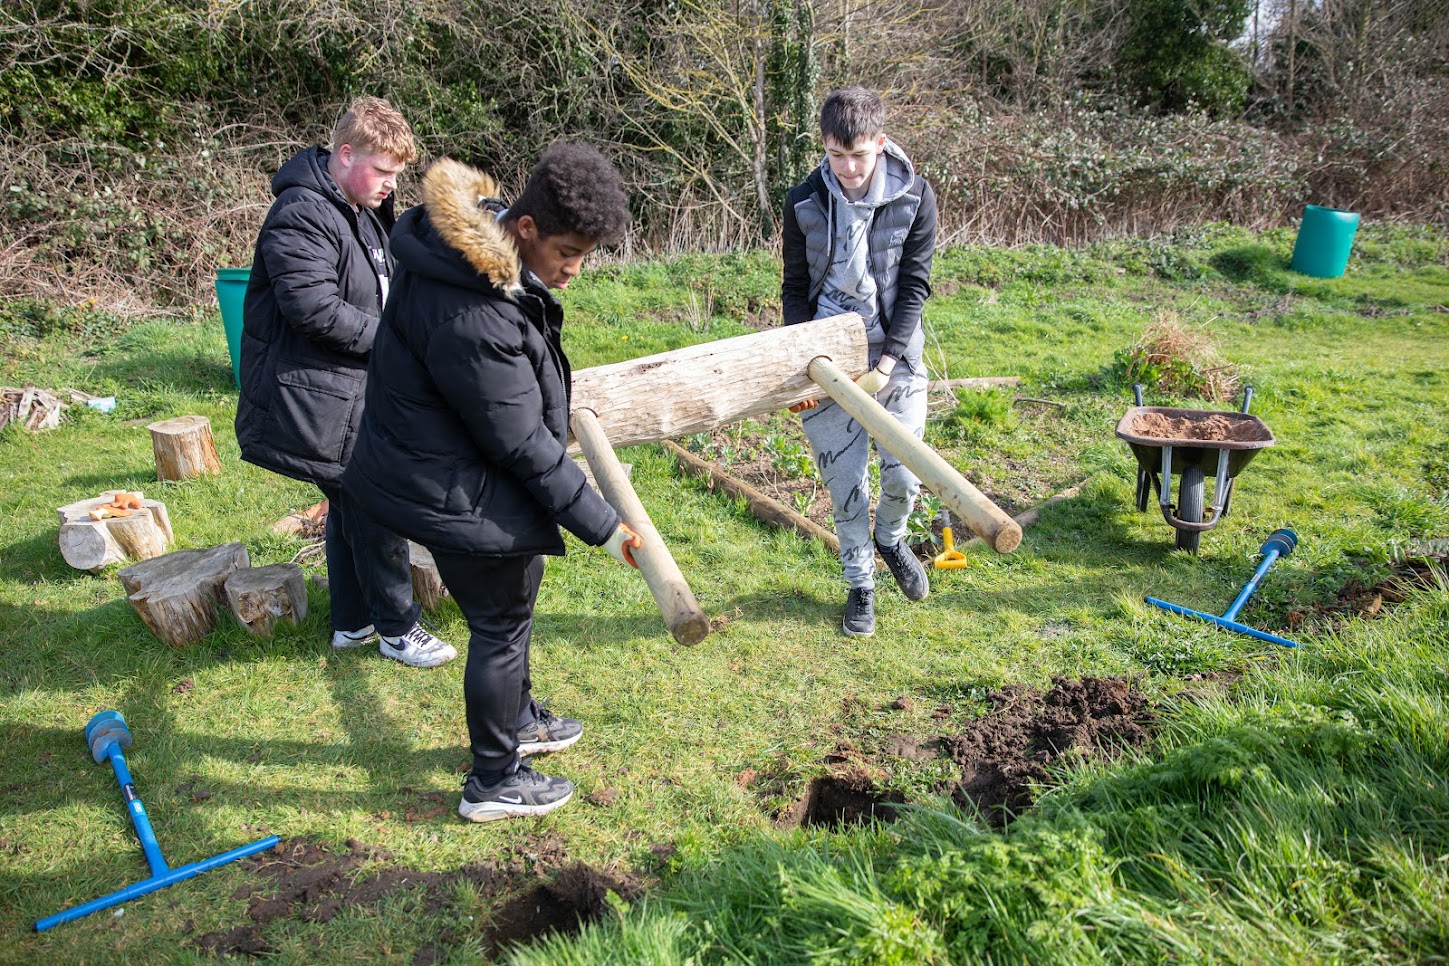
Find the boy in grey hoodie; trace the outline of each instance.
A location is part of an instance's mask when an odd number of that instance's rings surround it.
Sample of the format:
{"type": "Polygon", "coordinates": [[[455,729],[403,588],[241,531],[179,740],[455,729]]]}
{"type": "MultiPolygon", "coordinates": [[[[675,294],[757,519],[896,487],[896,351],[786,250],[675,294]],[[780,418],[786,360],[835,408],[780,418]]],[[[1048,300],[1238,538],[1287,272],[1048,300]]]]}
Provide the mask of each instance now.
{"type": "MultiPolygon", "coordinates": [[[[866,321],[871,369],[856,381],[919,439],[923,434],[927,404],[922,308],[930,292],[929,279],[935,244],[937,211],[934,193],[903,152],[884,132],[885,111],[880,97],[862,87],[848,87],[832,92],[821,107],[820,128],[827,156],[818,169],[786,196],[783,223],[783,321],[787,325],[854,311],[866,321]]],[[[923,600],[930,591],[925,570],[902,540],[919,488],[919,480],[886,450],[879,450],[881,494],[871,539],[869,469],[871,441],[862,426],[829,399],[796,406],[830,496],[848,592],[842,628],[848,636],[868,637],[874,633],[874,554],[879,550],[904,594],[911,600],[923,600]]]]}

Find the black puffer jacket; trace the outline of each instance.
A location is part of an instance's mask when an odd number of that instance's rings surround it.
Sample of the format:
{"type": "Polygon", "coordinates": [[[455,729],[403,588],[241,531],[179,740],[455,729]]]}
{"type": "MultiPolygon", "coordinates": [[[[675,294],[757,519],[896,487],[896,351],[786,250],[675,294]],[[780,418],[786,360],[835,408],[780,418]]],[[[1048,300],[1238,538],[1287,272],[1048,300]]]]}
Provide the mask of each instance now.
{"type": "Polygon", "coordinates": [[[378,276],[358,227],[358,218],[375,219],[379,238],[385,238],[393,223],[391,195],[379,210],[355,212],[325,170],[329,152],[315,146],[296,155],[278,171],[271,185],[276,198],[260,231],[246,295],[241,350],[241,392],[235,425],[243,459],[286,476],[315,483],[337,483],[350,454],[360,420],[368,360],[380,314],[378,276]]]}
{"type": "Polygon", "coordinates": [[[560,344],[563,310],[547,289],[522,268],[511,238],[481,202],[497,193],[492,178],[445,158],[432,165],[423,181],[423,204],[403,214],[390,240],[398,267],[372,356],[366,406],[358,441],[342,481],[345,491],[391,529],[433,550],[494,556],[564,553],[560,524],[589,544],[602,545],[620,524],[617,513],[587,484],[583,471],[565,452],[571,371],[560,344]]]}

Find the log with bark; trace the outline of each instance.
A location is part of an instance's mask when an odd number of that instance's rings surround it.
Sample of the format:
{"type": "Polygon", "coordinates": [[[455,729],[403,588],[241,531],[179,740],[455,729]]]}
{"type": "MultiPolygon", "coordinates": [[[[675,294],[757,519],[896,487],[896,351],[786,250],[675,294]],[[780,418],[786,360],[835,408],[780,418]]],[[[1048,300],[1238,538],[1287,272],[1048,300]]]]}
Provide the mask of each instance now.
{"type": "Polygon", "coordinates": [[[166,507],[159,501],[146,499],[141,492],[110,490],[96,497],[57,508],[60,525],[58,543],[62,558],[75,569],[96,572],[113,563],[151,559],[164,554],[174,538],[166,507]]]}
{"type": "Polygon", "coordinates": [[[235,571],[250,566],[247,551],[242,543],[230,543],[210,548],[177,551],[123,568],[118,574],[131,604],[154,635],[174,647],[181,647],[206,635],[215,629],[217,613],[226,607],[225,582],[235,571]]]}
{"type": "Polygon", "coordinates": [[[853,377],[867,370],[866,330],[858,315],[848,314],[701,344],[615,364],[581,370],[573,375],[572,407],[596,412],[599,426],[615,448],[704,432],[741,419],[770,414],[822,394],[806,373],[810,360],[823,355],[853,377]]]}
{"type": "Polygon", "coordinates": [[[409,541],[408,546],[410,558],[412,586],[415,597],[424,609],[430,612],[435,611],[449,592],[440,575],[431,552],[420,544],[409,541]]]}
{"type": "Polygon", "coordinates": [[[206,474],[215,475],[221,473],[221,466],[215,446],[209,419],[198,415],[188,415],[156,422],[146,426],[151,433],[157,478],[164,481],[179,481],[206,474]]]}
{"type": "Polygon", "coordinates": [[[278,620],[289,620],[295,624],[305,619],[308,607],[304,577],[301,566],[291,563],[279,563],[255,568],[247,567],[233,571],[224,581],[224,591],[232,612],[246,629],[255,636],[270,637],[278,620]]]}

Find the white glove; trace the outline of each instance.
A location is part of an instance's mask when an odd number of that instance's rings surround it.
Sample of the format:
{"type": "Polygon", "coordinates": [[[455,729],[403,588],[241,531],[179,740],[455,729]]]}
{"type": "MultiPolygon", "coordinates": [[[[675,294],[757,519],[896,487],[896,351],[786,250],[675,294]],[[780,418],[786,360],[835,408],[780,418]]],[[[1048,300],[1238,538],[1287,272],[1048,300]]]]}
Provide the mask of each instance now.
{"type": "Polygon", "coordinates": [[[863,390],[873,396],[879,392],[886,386],[895,365],[895,360],[888,356],[883,356],[875,368],[855,380],[856,384],[863,390]]]}
{"type": "Polygon", "coordinates": [[[632,551],[643,547],[643,541],[639,534],[622,521],[619,526],[603,546],[616,560],[629,566],[637,569],[638,565],[634,559],[632,551]]]}

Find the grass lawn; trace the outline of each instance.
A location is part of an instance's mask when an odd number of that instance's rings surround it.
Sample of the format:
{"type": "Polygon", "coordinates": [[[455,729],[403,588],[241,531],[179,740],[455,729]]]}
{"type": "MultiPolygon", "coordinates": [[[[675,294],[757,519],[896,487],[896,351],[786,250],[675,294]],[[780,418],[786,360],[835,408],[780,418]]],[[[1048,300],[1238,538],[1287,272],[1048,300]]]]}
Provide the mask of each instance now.
{"type": "MultiPolygon", "coordinates": [[[[167,504],[180,548],[244,541],[254,565],[291,560],[304,545],[270,525],[321,498],[313,489],[241,463],[231,428],[237,399],[216,315],[107,328],[104,318],[15,307],[0,311],[0,384],[73,387],[119,400],[112,414],[76,407],[56,432],[0,432],[0,735],[0,962],[204,960],[212,949],[270,951],[286,961],[474,962],[495,955],[518,963],[917,962],[1417,962],[1449,959],[1449,595],[1441,568],[1407,592],[1362,606],[1407,557],[1445,557],[1449,511],[1449,234],[1424,228],[1365,227],[1346,279],[1314,280],[1286,270],[1292,236],[1214,226],[1175,238],[1066,249],[952,249],[938,255],[927,358],[938,376],[1020,375],[1020,387],[932,419],[926,438],[977,484],[1018,511],[1076,483],[1077,495],[1047,510],[1012,556],[975,552],[967,570],[933,573],[930,599],[909,604],[883,574],[875,639],[841,637],[839,564],[820,545],[760,525],[740,506],[679,475],[661,448],[624,450],[639,493],[718,630],[694,649],[674,644],[639,577],[578,542],[547,566],[533,642],[534,690],[587,728],[580,744],[537,764],[577,783],[576,800],[543,820],[467,825],[453,811],[467,757],[459,661],[431,672],[403,668],[370,650],[331,652],[325,591],[311,585],[307,620],[259,641],[232,624],[179,651],[153,639],[124,598],[114,567],[95,575],[70,570],[57,551],[55,508],[109,489],[136,489],[167,504]],[[1132,398],[1114,363],[1164,313],[1208,334],[1257,392],[1253,408],[1279,440],[1238,477],[1231,515],[1187,555],[1158,514],[1133,507],[1134,461],[1112,429],[1132,398]],[[1151,704],[1151,739],[1125,754],[1061,756],[1033,786],[1035,806],[1001,829],[949,794],[963,776],[949,754],[899,754],[901,736],[942,749],[996,708],[998,688],[1121,676],[1151,704]],[[233,865],[37,936],[33,920],[144,878],[145,864],[110,770],[91,761],[80,732],[92,714],[120,709],[136,740],[127,758],[168,862],[181,866],[275,832],[287,851],[233,865]],[[780,819],[820,776],[845,769],[908,807],[893,824],[780,828],[780,819]],[[565,882],[579,864],[616,891],[584,933],[511,946],[539,880],[565,882]],[[1290,651],[1177,618],[1141,603],[1145,594],[1220,614],[1250,574],[1266,534],[1283,526],[1298,532],[1298,552],[1276,565],[1239,619],[1301,642],[1290,651]],[[146,422],[186,414],[211,418],[224,473],[180,484],[156,483],[146,422]],[[332,869],[330,882],[285,894],[307,870],[332,869]]],[[[576,369],[750,331],[778,300],[777,265],[759,254],[598,268],[568,291],[565,336],[576,369]]],[[[445,637],[463,646],[467,628],[450,600],[434,616],[445,637]]],[[[1148,404],[1237,408],[1153,394],[1148,404]]]]}

